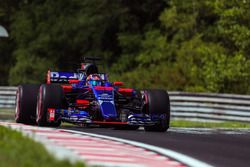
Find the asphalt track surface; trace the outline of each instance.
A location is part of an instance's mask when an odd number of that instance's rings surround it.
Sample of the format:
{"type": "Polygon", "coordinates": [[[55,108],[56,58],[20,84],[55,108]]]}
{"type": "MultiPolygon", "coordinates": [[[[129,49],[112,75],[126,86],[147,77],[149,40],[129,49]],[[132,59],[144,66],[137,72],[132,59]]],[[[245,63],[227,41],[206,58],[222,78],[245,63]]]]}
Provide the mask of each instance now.
{"type": "Polygon", "coordinates": [[[212,129],[203,129],[181,128],[170,128],[167,132],[163,133],[155,132],[146,132],[141,129],[135,131],[123,130],[115,130],[111,128],[88,128],[72,126],[66,126],[62,129],[67,129],[91,133],[98,134],[125,139],[136,141],[156,146],[173,150],[183,154],[187,155],[214,166],[223,167],[250,167],[250,129],[237,129],[239,130],[219,129],[216,130],[212,129]]]}

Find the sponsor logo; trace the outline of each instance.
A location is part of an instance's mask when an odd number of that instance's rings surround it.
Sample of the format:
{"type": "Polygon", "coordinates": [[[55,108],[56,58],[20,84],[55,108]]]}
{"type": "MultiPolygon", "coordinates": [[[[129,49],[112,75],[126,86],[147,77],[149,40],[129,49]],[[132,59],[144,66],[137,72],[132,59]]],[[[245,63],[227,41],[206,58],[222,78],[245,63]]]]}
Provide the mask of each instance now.
{"type": "Polygon", "coordinates": [[[52,82],[66,82],[70,79],[77,79],[78,77],[77,73],[72,73],[56,72],[50,72],[50,77],[52,82]]]}
{"type": "Polygon", "coordinates": [[[99,98],[99,100],[103,100],[106,101],[113,100],[113,96],[106,93],[102,94],[98,96],[99,98]]]}

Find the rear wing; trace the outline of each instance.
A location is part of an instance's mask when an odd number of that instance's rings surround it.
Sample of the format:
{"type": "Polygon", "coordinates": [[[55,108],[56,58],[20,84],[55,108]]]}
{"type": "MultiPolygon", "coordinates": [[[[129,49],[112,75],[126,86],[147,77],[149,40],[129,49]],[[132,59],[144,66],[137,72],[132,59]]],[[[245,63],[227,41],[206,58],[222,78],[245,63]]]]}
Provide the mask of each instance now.
{"type": "MultiPolygon", "coordinates": [[[[79,73],[69,72],[62,72],[52,71],[48,70],[47,74],[47,78],[46,80],[47,84],[54,83],[69,83],[69,80],[78,80],[80,76],[79,76],[80,74],[79,73]]],[[[84,75],[83,73],[82,75],[84,75]]]]}
{"type": "MultiPolygon", "coordinates": [[[[86,74],[81,72],[82,73],[68,72],[64,72],[52,71],[48,70],[47,75],[46,82],[47,84],[54,83],[62,83],[66,84],[69,83],[69,80],[78,80],[85,81],[87,77],[87,75],[86,74]]],[[[108,81],[108,77],[106,73],[97,73],[101,78],[104,82],[108,81]]]]}
{"type": "Polygon", "coordinates": [[[90,63],[94,64],[98,61],[103,60],[99,57],[83,57],[82,56],[81,61],[85,63],[90,63]]]}

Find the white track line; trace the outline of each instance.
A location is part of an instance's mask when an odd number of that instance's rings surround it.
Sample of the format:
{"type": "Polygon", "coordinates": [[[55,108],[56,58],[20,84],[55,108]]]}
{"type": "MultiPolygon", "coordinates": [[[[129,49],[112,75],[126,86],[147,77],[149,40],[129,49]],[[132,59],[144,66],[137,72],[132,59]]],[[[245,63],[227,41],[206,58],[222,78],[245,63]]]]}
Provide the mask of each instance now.
{"type": "Polygon", "coordinates": [[[153,151],[157,152],[168,157],[170,157],[189,166],[194,167],[212,167],[212,166],[206,163],[193,158],[188,156],[171,150],[158,147],[150,145],[143,143],[133,141],[129,140],[122,139],[114,137],[107,136],[90,133],[82,132],[71,130],[63,129],[64,131],[69,132],[76,134],[81,134],[94,137],[106,139],[120,142],[136,146],[147,149],[153,151]]]}

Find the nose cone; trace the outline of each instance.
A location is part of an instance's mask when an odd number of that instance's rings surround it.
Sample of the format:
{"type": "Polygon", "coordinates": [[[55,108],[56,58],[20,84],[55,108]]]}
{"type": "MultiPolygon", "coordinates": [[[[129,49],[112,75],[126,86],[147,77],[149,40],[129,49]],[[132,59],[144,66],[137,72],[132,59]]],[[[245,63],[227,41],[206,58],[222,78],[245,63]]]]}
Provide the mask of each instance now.
{"type": "MultiPolygon", "coordinates": [[[[116,110],[114,104],[110,101],[103,102],[102,100],[101,106],[100,104],[102,114],[105,120],[106,119],[110,119],[117,118],[117,115],[116,110]]],[[[100,100],[99,101],[100,103],[100,100]]]]}

